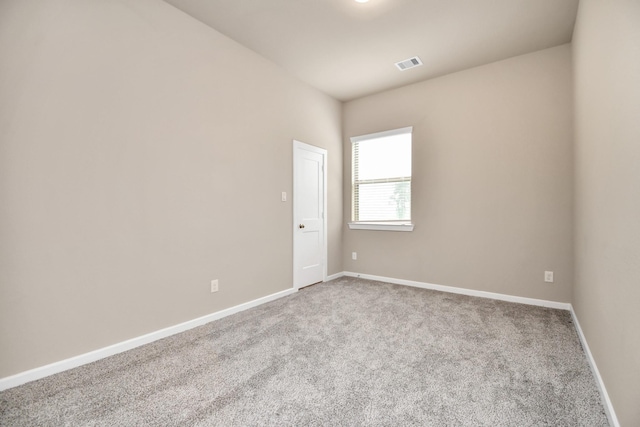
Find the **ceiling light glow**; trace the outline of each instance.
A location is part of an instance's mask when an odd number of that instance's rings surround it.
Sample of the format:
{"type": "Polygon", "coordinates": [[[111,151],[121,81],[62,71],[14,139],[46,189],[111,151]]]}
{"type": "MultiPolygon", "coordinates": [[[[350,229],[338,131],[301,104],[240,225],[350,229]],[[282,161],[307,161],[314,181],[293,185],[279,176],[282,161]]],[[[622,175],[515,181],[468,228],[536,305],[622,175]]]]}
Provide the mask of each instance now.
{"type": "Polygon", "coordinates": [[[365,3],[369,1],[370,0],[355,0],[356,2],[361,3],[365,3]]]}

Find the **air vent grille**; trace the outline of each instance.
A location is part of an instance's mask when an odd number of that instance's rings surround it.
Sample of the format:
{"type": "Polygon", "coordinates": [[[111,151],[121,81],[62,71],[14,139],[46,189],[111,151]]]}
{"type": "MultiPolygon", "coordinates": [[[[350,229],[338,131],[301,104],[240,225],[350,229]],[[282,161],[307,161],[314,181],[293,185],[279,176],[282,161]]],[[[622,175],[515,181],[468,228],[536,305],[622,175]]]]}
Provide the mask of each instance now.
{"type": "Polygon", "coordinates": [[[419,66],[423,65],[423,64],[419,57],[416,56],[396,63],[395,64],[398,69],[402,71],[419,66]]]}

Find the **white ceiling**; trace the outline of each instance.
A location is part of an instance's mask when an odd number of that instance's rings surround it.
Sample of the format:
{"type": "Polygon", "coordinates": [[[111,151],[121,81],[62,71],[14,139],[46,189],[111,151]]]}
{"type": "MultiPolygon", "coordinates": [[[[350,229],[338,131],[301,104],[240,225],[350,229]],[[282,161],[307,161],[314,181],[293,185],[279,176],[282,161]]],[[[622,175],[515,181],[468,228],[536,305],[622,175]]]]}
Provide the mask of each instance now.
{"type": "Polygon", "coordinates": [[[457,71],[570,42],[579,0],[372,0],[364,4],[351,0],[164,0],[277,64],[307,83],[340,100],[344,101],[457,71]],[[393,63],[418,55],[425,65],[400,72],[393,63]]]}

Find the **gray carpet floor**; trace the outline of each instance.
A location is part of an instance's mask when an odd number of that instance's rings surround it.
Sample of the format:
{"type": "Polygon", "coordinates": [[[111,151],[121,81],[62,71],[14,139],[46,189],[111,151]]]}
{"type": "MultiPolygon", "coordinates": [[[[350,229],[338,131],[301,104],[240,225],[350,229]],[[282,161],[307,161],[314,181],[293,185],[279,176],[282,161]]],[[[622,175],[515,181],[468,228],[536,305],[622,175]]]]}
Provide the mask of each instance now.
{"type": "Polygon", "coordinates": [[[0,393],[0,426],[313,426],[317,425],[372,426],[604,426],[608,424],[596,385],[574,327],[569,312],[400,286],[346,277],[307,288],[295,294],[121,354],[0,393]]]}

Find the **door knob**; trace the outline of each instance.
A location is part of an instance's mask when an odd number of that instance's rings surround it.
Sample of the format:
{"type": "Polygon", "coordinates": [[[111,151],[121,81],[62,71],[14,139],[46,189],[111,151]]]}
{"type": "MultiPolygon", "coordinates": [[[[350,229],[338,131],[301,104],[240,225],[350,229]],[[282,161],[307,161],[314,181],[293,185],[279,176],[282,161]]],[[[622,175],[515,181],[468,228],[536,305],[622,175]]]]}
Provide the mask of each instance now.
{"type": "Polygon", "coordinates": [[[304,224],[300,224],[299,227],[301,229],[305,228],[304,224]]]}

